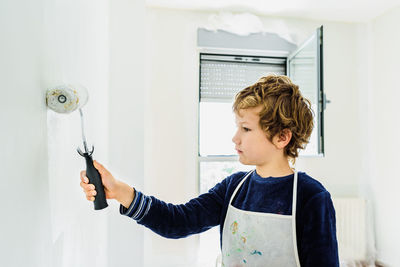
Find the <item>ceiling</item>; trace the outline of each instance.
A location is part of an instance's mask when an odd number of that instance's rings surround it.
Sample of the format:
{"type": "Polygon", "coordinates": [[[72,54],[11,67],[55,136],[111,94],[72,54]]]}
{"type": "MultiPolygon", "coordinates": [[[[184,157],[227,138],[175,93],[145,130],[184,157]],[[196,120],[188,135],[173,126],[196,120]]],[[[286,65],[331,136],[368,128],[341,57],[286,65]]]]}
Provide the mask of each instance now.
{"type": "Polygon", "coordinates": [[[388,11],[393,8],[400,6],[400,0],[277,0],[191,0],[146,0],[147,6],[177,9],[182,9],[217,12],[218,11],[243,12],[247,12],[262,15],[320,20],[338,21],[349,22],[366,22],[388,11]]]}

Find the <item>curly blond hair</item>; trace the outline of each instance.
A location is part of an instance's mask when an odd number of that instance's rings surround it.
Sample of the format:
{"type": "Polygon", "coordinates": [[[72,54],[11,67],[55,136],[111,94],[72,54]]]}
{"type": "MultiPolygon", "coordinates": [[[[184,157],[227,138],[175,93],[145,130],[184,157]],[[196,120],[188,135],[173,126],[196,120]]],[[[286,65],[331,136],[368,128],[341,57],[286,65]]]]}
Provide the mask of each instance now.
{"type": "Polygon", "coordinates": [[[290,141],[284,150],[285,155],[294,163],[298,155],[299,149],[304,149],[310,138],[314,124],[313,120],[314,114],[312,110],[310,101],[301,95],[298,85],[294,84],[287,76],[272,74],[261,78],[254,84],[242,90],[236,94],[232,109],[236,113],[243,109],[253,108],[261,106],[259,125],[266,134],[268,139],[272,142],[272,138],[284,130],[288,129],[293,133],[290,141]]]}

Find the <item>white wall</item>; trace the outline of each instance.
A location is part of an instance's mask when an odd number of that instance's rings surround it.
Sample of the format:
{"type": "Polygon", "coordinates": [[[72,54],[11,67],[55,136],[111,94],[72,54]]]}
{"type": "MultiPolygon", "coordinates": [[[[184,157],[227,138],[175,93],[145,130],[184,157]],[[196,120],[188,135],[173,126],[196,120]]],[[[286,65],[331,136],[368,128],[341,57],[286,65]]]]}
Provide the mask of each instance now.
{"type": "Polygon", "coordinates": [[[46,115],[43,91],[40,81],[40,55],[42,28],[42,16],[43,0],[35,3],[28,1],[16,2],[3,0],[0,4],[0,59],[0,72],[2,103],[0,115],[1,128],[0,133],[1,146],[0,153],[0,180],[2,211],[0,217],[0,250],[1,266],[50,266],[51,258],[46,258],[46,252],[51,251],[51,232],[46,230],[50,228],[50,220],[47,182],[46,115]]]}
{"type": "Polygon", "coordinates": [[[85,167],[84,160],[76,153],[76,147],[81,144],[79,112],[63,116],[48,110],[45,103],[45,90],[60,83],[79,83],[87,87],[90,95],[89,103],[84,107],[87,139],[96,147],[95,158],[107,163],[108,147],[108,114],[108,30],[107,25],[108,1],[43,1],[2,1],[0,5],[0,25],[1,29],[0,54],[1,92],[2,98],[0,139],[1,143],[1,197],[2,209],[0,233],[0,266],[107,266],[107,209],[103,212],[94,212],[92,203],[87,202],[79,184],[79,171],[85,167]]]}
{"type": "MultiPolygon", "coordinates": [[[[89,101],[83,108],[85,120],[85,132],[87,141],[95,146],[94,158],[107,164],[108,158],[108,76],[109,70],[108,56],[109,40],[107,22],[109,9],[107,0],[97,1],[60,1],[56,2],[49,0],[44,2],[42,19],[43,25],[43,41],[41,53],[42,63],[40,77],[42,84],[43,91],[47,88],[62,83],[81,84],[87,88],[89,95],[89,101]]],[[[53,258],[52,265],[63,266],[86,266],[92,263],[98,266],[107,266],[108,237],[107,232],[107,216],[111,209],[94,212],[93,205],[87,201],[79,185],[79,171],[86,168],[83,158],[76,154],[76,146],[82,146],[79,112],[75,112],[67,115],[55,113],[47,109],[48,190],[50,206],[52,241],[56,245],[58,252],[53,258]]]]}
{"type": "MultiPolygon", "coordinates": [[[[143,23],[145,15],[144,1],[117,0],[110,2],[110,82],[109,93],[110,97],[109,124],[110,165],[107,166],[115,177],[139,189],[143,188],[144,166],[144,90],[145,42],[145,28],[143,23]]],[[[144,243],[143,236],[144,229],[127,217],[119,215],[117,202],[113,201],[115,208],[111,209],[112,215],[109,219],[109,266],[143,266],[144,243]]]]}
{"type": "Polygon", "coordinates": [[[369,107],[370,130],[369,142],[370,156],[369,160],[370,172],[370,183],[371,192],[375,200],[377,241],[379,259],[391,266],[400,266],[400,259],[398,255],[398,249],[400,245],[400,232],[397,228],[400,224],[400,216],[398,212],[398,193],[400,186],[400,176],[397,167],[399,157],[398,153],[400,146],[400,130],[398,114],[400,91],[400,86],[398,82],[399,72],[400,53],[398,48],[400,44],[400,35],[398,28],[400,21],[400,8],[395,8],[370,22],[369,28],[372,38],[370,46],[372,81],[372,90],[368,97],[369,107]]]}
{"type": "MultiPolygon", "coordinates": [[[[196,28],[206,26],[210,13],[150,8],[147,10],[146,69],[145,141],[145,193],[156,196],[165,201],[175,203],[182,203],[197,195],[197,167],[196,163],[197,147],[198,69],[198,53],[196,49],[196,28]]],[[[328,105],[325,115],[326,156],[322,158],[306,158],[298,160],[297,166],[322,182],[334,196],[351,196],[358,195],[361,172],[362,158],[358,155],[364,144],[359,138],[360,133],[359,80],[354,78],[360,65],[357,61],[359,31],[360,25],[355,24],[293,19],[263,18],[264,26],[270,30],[290,35],[296,42],[300,43],[313,33],[318,26],[324,25],[325,92],[332,103],[328,105]]],[[[147,229],[145,235],[145,266],[186,266],[193,263],[198,244],[198,236],[180,240],[167,240],[157,236],[147,229]]]]}

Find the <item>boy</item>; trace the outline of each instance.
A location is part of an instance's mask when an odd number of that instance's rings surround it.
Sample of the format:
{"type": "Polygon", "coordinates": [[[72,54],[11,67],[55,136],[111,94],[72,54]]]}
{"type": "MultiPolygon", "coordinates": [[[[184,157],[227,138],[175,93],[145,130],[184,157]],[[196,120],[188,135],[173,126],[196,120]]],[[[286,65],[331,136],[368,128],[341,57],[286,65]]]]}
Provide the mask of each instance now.
{"type": "MultiPolygon", "coordinates": [[[[220,225],[222,257],[223,266],[256,266],[289,267],[293,266],[312,267],[328,267],[339,266],[335,212],[329,192],[318,182],[303,172],[298,172],[290,167],[289,161],[295,162],[299,149],[303,148],[308,141],[313,127],[313,114],[308,100],[302,97],[298,87],[288,77],[279,75],[269,75],[241,91],[236,95],[233,107],[238,128],[232,140],[239,155],[239,160],[243,165],[256,165],[256,169],[247,173],[238,172],[226,178],[204,194],[181,205],[168,204],[152,196],[146,196],[123,182],[117,180],[99,163],[95,161],[95,167],[100,171],[107,199],[115,199],[121,203],[120,213],[128,216],[162,236],[169,238],[179,238],[205,231],[214,226],[220,225]]],[[[81,171],[81,184],[89,200],[93,201],[95,194],[94,186],[88,183],[85,171],[81,171]]]]}

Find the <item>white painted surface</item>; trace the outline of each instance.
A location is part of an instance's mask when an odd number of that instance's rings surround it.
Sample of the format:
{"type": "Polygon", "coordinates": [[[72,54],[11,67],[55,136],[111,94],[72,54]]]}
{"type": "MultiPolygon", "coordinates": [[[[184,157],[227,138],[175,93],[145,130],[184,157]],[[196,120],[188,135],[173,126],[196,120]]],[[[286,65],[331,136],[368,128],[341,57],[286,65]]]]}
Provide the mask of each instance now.
{"type": "Polygon", "coordinates": [[[162,8],[188,10],[206,12],[248,12],[257,14],[263,16],[267,16],[321,20],[355,22],[366,22],[378,16],[391,9],[400,5],[399,0],[383,0],[379,1],[375,0],[327,0],[323,1],[315,0],[288,0],[284,1],[262,0],[250,0],[246,1],[238,0],[152,0],[146,0],[147,5],[151,7],[162,8]]]}
{"type": "Polygon", "coordinates": [[[108,1],[41,1],[2,1],[0,5],[1,53],[0,69],[2,85],[1,90],[3,97],[1,112],[1,186],[2,190],[1,199],[2,207],[0,234],[0,266],[7,266],[103,266],[107,266],[107,210],[103,212],[94,212],[92,203],[87,202],[79,185],[79,171],[85,167],[85,163],[75,150],[81,143],[79,113],[62,116],[55,116],[46,108],[45,99],[46,89],[64,82],[78,82],[88,88],[90,99],[84,110],[86,121],[87,140],[96,146],[95,157],[107,162],[108,152],[107,96],[108,92],[108,34],[105,19],[108,13],[108,1]]]}
{"type": "MultiPolygon", "coordinates": [[[[144,40],[145,30],[143,22],[145,15],[144,1],[116,0],[118,1],[110,1],[110,71],[109,101],[110,107],[109,114],[109,155],[110,163],[108,167],[115,177],[139,189],[143,189],[144,169],[144,93],[144,78],[145,44],[144,40]]],[[[133,220],[119,214],[119,206],[116,201],[112,201],[113,205],[111,209],[112,215],[109,219],[109,245],[108,266],[113,267],[143,266],[144,241],[143,236],[144,228],[136,224],[133,220]]]]}
{"type": "Polygon", "coordinates": [[[398,83],[399,71],[398,65],[400,58],[400,52],[397,48],[400,44],[400,34],[397,27],[400,22],[400,9],[396,8],[379,17],[371,23],[372,41],[371,49],[372,61],[372,91],[369,96],[370,110],[369,123],[372,134],[369,140],[370,148],[370,159],[369,163],[371,172],[370,181],[371,191],[375,200],[375,218],[376,222],[378,254],[379,259],[393,266],[400,266],[400,259],[397,254],[400,246],[400,232],[397,228],[400,224],[400,216],[398,212],[398,191],[400,187],[400,176],[398,170],[398,153],[400,146],[400,129],[398,115],[400,88],[398,83]]]}
{"type": "Polygon", "coordinates": [[[0,180],[2,210],[0,217],[0,260],[2,266],[50,266],[51,258],[46,256],[51,247],[51,229],[48,197],[46,115],[44,92],[40,82],[40,56],[42,27],[41,16],[43,1],[32,2],[28,1],[17,2],[11,1],[0,1],[0,59],[0,73],[2,102],[0,116],[1,129],[0,134],[1,145],[0,154],[0,167],[1,171],[0,180]]]}

